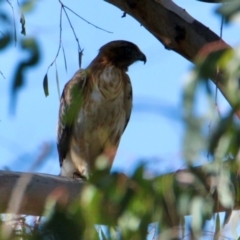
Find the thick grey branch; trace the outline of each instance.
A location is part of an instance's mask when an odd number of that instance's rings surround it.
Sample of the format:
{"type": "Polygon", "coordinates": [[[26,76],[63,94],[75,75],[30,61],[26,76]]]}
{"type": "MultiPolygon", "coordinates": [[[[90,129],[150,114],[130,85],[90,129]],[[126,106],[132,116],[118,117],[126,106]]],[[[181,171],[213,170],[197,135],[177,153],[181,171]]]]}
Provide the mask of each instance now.
{"type": "MultiPolygon", "coordinates": [[[[208,28],[188,14],[185,9],[183,9],[178,6],[171,0],[104,0],[107,2],[112,4],[133,17],[151,33],[164,45],[166,49],[172,50],[183,56],[185,58],[194,63],[199,56],[206,56],[210,53],[222,49],[229,48],[231,47],[216,34],[208,28]]],[[[223,94],[230,105],[235,106],[234,101],[227,86],[227,84],[221,77],[214,73],[214,76],[208,76],[216,84],[223,94]]],[[[237,112],[238,117],[240,118],[240,112],[237,112]]]]}
{"type": "MultiPolygon", "coordinates": [[[[46,201],[49,196],[54,196],[56,200],[63,200],[65,205],[71,203],[79,197],[85,184],[88,184],[75,179],[71,179],[45,174],[10,172],[0,171],[0,213],[13,213],[33,215],[43,215],[45,205],[46,201]],[[20,199],[21,193],[22,191],[22,199],[20,199]]],[[[194,187],[194,182],[188,180],[196,178],[189,170],[182,170],[175,173],[171,173],[158,177],[160,182],[165,180],[163,179],[174,178],[176,183],[174,193],[177,200],[179,194],[187,191],[191,192],[194,187]]],[[[240,179],[233,175],[232,179],[233,179],[232,183],[236,193],[235,196],[235,204],[234,209],[240,209],[239,191],[240,179]]],[[[210,181],[202,167],[194,168],[195,174],[202,179],[205,185],[204,190],[208,192],[210,187],[208,186],[210,181]]],[[[225,209],[219,204],[217,196],[213,195],[213,198],[215,202],[215,212],[224,211],[225,209]]],[[[204,191],[198,188],[196,188],[196,191],[204,191]]],[[[217,183],[217,180],[213,181],[217,183]]]]}
{"type": "Polygon", "coordinates": [[[44,210],[45,203],[48,196],[58,189],[66,192],[66,201],[69,203],[73,201],[79,195],[84,183],[74,179],[69,179],[61,177],[45,174],[10,172],[0,171],[0,213],[6,213],[6,212],[23,214],[36,215],[42,215],[44,210]],[[22,199],[19,199],[21,195],[23,191],[23,195],[22,199]],[[15,207],[19,205],[18,209],[15,207]]]}

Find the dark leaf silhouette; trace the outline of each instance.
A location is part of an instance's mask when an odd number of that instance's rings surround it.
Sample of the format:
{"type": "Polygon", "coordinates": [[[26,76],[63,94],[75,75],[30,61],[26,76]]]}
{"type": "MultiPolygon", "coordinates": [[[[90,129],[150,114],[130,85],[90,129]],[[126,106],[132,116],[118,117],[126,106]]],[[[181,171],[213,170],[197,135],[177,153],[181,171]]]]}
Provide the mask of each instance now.
{"type": "Polygon", "coordinates": [[[227,4],[224,4],[217,9],[217,13],[218,13],[224,16],[227,23],[228,22],[232,19],[233,15],[234,16],[237,14],[239,14],[240,8],[240,1],[233,1],[227,4]]]}
{"type": "Polygon", "coordinates": [[[26,35],[25,21],[25,17],[24,17],[23,13],[21,13],[20,24],[21,22],[22,31],[21,29],[21,34],[26,35]]]}
{"type": "Polygon", "coordinates": [[[82,62],[83,50],[80,50],[78,54],[79,65],[79,69],[81,69],[82,62]]]}
{"type": "Polygon", "coordinates": [[[43,83],[43,87],[46,98],[49,94],[48,83],[48,79],[47,72],[44,77],[43,83]]]}
{"type": "Polygon", "coordinates": [[[0,50],[6,48],[11,42],[12,38],[10,33],[5,33],[0,39],[0,50]]]}
{"type": "Polygon", "coordinates": [[[24,86],[25,80],[25,70],[38,64],[38,63],[40,59],[40,53],[38,45],[35,39],[31,38],[26,38],[21,41],[21,48],[23,52],[27,52],[28,53],[28,57],[21,60],[20,61],[17,66],[14,75],[11,87],[11,96],[10,109],[13,113],[15,111],[16,99],[17,92],[18,92],[20,88],[24,86]]]}

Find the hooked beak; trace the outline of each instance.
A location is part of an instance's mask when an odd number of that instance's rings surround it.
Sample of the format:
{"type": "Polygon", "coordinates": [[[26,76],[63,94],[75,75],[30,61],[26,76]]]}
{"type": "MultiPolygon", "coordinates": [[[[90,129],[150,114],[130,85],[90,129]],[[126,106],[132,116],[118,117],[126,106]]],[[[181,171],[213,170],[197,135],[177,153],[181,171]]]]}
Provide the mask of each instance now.
{"type": "Polygon", "coordinates": [[[143,63],[145,64],[147,60],[146,56],[145,55],[145,54],[141,53],[143,52],[140,52],[138,58],[138,60],[145,62],[143,63]]]}

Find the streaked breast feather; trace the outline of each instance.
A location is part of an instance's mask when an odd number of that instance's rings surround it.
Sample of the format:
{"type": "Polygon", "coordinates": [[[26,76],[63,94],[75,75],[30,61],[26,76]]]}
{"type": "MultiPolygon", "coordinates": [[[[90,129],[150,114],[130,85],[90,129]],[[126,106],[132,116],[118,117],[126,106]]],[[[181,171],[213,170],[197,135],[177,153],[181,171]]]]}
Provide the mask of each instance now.
{"type": "Polygon", "coordinates": [[[104,71],[97,71],[94,75],[94,85],[95,85],[92,93],[94,98],[97,100],[101,100],[100,96],[96,93],[98,93],[98,90],[106,100],[112,100],[117,98],[122,91],[123,87],[122,76],[122,70],[112,66],[110,66],[105,68],[104,67],[104,71]]]}

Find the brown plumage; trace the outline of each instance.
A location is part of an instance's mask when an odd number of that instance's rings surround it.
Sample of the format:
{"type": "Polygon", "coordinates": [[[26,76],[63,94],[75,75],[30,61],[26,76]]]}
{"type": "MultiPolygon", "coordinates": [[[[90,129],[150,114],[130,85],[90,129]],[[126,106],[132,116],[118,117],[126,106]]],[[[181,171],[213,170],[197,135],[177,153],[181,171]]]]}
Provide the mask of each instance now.
{"type": "Polygon", "coordinates": [[[131,64],[138,60],[146,62],[146,57],[135,44],[127,41],[119,41],[110,42],[100,48],[99,53],[86,69],[77,71],[73,77],[65,86],[61,98],[58,126],[58,139],[57,144],[61,169],[60,176],[72,177],[76,175],[82,178],[87,178],[95,166],[95,162],[98,156],[102,154],[106,154],[109,160],[109,166],[111,166],[113,160],[122,135],[128,123],[130,117],[132,106],[132,89],[130,79],[126,72],[131,64]]]}

